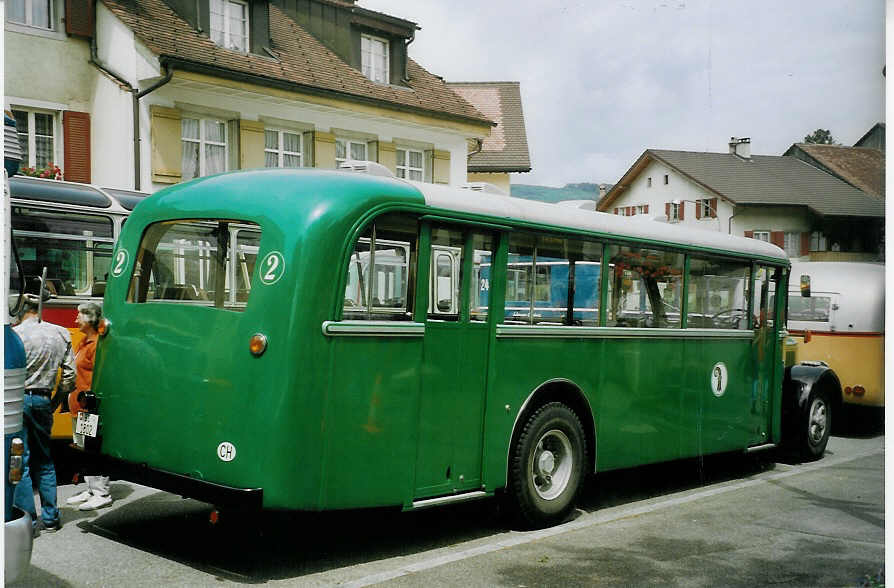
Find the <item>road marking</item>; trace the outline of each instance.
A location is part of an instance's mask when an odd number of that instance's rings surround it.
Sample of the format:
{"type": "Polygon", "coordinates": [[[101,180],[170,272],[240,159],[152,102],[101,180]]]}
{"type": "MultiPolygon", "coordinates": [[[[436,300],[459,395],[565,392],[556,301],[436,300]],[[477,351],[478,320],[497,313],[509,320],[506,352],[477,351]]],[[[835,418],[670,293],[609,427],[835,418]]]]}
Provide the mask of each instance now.
{"type": "Polygon", "coordinates": [[[347,582],[342,585],[351,588],[361,588],[411,574],[424,571],[450,563],[482,555],[597,525],[632,517],[750,487],[829,467],[883,453],[883,448],[865,451],[861,453],[844,457],[826,457],[817,462],[799,465],[789,470],[739,482],[726,483],[689,494],[654,503],[624,508],[603,513],[597,512],[582,516],[575,520],[551,528],[527,532],[510,532],[510,536],[484,544],[433,557],[347,582]]]}

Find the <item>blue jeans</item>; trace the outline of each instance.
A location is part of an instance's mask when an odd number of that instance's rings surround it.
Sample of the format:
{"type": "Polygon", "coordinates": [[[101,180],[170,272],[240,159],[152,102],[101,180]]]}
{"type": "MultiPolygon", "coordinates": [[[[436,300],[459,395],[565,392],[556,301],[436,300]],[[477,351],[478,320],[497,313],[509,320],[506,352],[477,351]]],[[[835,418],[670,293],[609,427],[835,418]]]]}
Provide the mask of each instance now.
{"type": "Polygon", "coordinates": [[[53,420],[49,398],[35,395],[25,395],[24,400],[23,421],[25,432],[24,439],[24,464],[22,480],[16,487],[14,495],[14,504],[26,512],[30,513],[35,524],[37,520],[35,503],[33,493],[34,484],[32,478],[36,479],[42,506],[41,518],[46,525],[55,525],[59,523],[59,512],[57,508],[57,490],[56,475],[50,451],[50,437],[53,420]]]}

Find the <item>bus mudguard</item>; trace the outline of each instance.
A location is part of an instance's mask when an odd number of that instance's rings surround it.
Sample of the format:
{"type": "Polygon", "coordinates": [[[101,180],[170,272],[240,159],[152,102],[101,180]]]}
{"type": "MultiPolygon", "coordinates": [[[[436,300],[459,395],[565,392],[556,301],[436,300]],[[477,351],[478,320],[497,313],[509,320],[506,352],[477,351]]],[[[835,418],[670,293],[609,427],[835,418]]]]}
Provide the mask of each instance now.
{"type": "Polygon", "coordinates": [[[823,362],[808,361],[787,367],[784,374],[781,420],[782,435],[784,444],[799,452],[804,459],[818,459],[824,451],[831,429],[834,416],[840,407],[842,395],[839,379],[832,369],[823,362]]]}

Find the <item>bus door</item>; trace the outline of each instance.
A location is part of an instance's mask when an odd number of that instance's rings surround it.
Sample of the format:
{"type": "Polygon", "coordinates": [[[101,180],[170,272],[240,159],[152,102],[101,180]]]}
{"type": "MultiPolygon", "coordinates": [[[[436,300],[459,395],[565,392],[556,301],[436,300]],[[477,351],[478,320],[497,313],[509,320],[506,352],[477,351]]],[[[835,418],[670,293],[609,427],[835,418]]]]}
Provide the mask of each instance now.
{"type": "Polygon", "coordinates": [[[749,444],[754,445],[769,442],[770,422],[769,417],[773,399],[776,370],[781,369],[781,365],[777,365],[777,347],[780,343],[777,336],[778,321],[775,312],[776,307],[775,294],[778,290],[777,286],[781,275],[781,269],[768,266],[756,265],[755,272],[752,313],[753,329],[752,353],[754,372],[752,387],[750,408],[751,430],[749,444]]]}
{"type": "Polygon", "coordinates": [[[428,304],[423,351],[424,359],[418,429],[415,497],[422,498],[481,488],[482,439],[489,335],[488,318],[488,279],[493,251],[493,238],[488,234],[439,225],[430,225],[430,257],[428,283],[428,304]]]}

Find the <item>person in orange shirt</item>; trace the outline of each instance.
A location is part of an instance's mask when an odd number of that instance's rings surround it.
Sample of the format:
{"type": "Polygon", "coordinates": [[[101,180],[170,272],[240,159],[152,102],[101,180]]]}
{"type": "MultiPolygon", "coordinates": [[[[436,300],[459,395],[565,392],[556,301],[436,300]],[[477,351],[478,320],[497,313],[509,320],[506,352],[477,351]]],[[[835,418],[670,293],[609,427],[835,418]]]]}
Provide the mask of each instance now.
{"type": "MultiPolygon", "coordinates": [[[[98,333],[97,331],[102,315],[100,306],[91,302],[78,305],[78,313],[76,321],[79,329],[85,336],[75,349],[75,361],[76,371],[75,388],[69,395],[68,400],[69,408],[73,419],[77,419],[77,414],[86,408],[83,404],[83,393],[92,389],[92,378],[98,333]]],[[[109,476],[84,476],[87,483],[87,489],[67,499],[65,504],[78,505],[79,510],[92,510],[106,506],[112,503],[109,488],[109,476]]]]}

